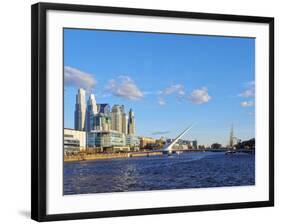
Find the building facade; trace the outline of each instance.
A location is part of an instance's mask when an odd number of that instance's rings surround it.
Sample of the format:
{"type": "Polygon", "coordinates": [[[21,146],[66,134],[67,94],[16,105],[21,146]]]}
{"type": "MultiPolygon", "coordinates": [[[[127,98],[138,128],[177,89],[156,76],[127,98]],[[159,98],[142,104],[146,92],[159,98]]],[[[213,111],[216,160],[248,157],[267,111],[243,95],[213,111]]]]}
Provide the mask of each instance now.
{"type": "Polygon", "coordinates": [[[132,148],[139,149],[140,141],[140,140],[137,136],[131,135],[126,135],[126,145],[132,148]]]}
{"type": "Polygon", "coordinates": [[[85,131],[85,124],[86,112],[85,95],[85,90],[81,88],[80,88],[76,96],[76,100],[74,116],[75,130],[85,131]]]}
{"type": "Polygon", "coordinates": [[[86,150],[86,133],[85,131],[81,131],[72,129],[65,128],[64,131],[64,149],[67,150],[72,147],[69,146],[77,147],[76,148],[78,147],[78,150],[81,151],[86,150]],[[74,145],[71,145],[72,144],[74,145]]]}
{"type": "Polygon", "coordinates": [[[146,149],[144,148],[148,147],[148,145],[154,144],[156,143],[156,139],[149,137],[140,137],[140,144],[139,144],[141,149],[146,149]]]}
{"type": "Polygon", "coordinates": [[[135,135],[135,122],[134,111],[133,113],[132,109],[130,109],[128,117],[128,134],[131,135],[135,135]]]}
{"type": "Polygon", "coordinates": [[[110,114],[110,105],[108,104],[97,104],[97,107],[98,113],[109,114],[110,114]]]}
{"type": "Polygon", "coordinates": [[[86,117],[86,131],[89,131],[94,129],[94,116],[98,113],[97,106],[94,94],[91,94],[89,97],[87,104],[86,117]]]}
{"type": "Polygon", "coordinates": [[[64,153],[65,155],[72,154],[76,154],[80,152],[80,141],[78,139],[74,138],[75,137],[71,134],[64,134],[64,153]]]}
{"type": "Polygon", "coordinates": [[[109,131],[112,129],[111,118],[109,115],[101,113],[100,113],[96,115],[95,114],[93,121],[93,129],[90,130],[109,131]]]}
{"type": "Polygon", "coordinates": [[[114,105],[112,108],[112,110],[110,114],[111,116],[112,126],[112,130],[114,130],[122,133],[122,121],[123,107],[120,105],[114,105]]]}
{"type": "Polygon", "coordinates": [[[124,134],[116,131],[111,130],[109,131],[104,131],[94,130],[87,133],[87,146],[90,148],[95,148],[99,147],[108,148],[116,146],[125,146],[126,143],[125,136],[124,134]]]}
{"type": "Polygon", "coordinates": [[[128,126],[128,121],[127,123],[128,119],[127,116],[125,112],[123,112],[122,115],[122,133],[127,134],[128,134],[128,128],[127,130],[128,126]]]}

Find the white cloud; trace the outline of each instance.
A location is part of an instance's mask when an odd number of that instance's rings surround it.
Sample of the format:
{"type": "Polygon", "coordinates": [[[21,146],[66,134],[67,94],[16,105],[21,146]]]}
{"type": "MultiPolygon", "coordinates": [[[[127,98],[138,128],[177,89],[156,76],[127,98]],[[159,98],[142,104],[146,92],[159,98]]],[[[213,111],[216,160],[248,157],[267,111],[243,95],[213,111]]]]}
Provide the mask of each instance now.
{"type": "Polygon", "coordinates": [[[190,101],[196,104],[200,104],[207,103],[211,98],[211,97],[208,93],[208,89],[205,87],[201,87],[201,88],[193,90],[189,96],[187,97],[189,101],[190,101]]]}
{"type": "Polygon", "coordinates": [[[241,101],[241,106],[244,107],[250,107],[254,105],[254,102],[252,101],[243,101],[242,103],[241,101]]]}
{"type": "Polygon", "coordinates": [[[106,85],[106,90],[107,90],[112,94],[119,97],[131,100],[137,100],[141,99],[144,95],[144,94],[137,86],[131,78],[127,76],[120,76],[115,80],[116,79],[109,80],[107,86],[106,85]]]}
{"type": "Polygon", "coordinates": [[[240,96],[245,97],[254,97],[255,96],[255,92],[254,89],[248,89],[246,90],[241,93],[240,92],[240,96]]]}
{"type": "Polygon", "coordinates": [[[64,81],[66,86],[70,86],[79,88],[83,88],[87,90],[87,91],[91,90],[95,86],[97,82],[94,77],[90,74],[69,66],[65,66],[64,69],[64,81]]]}
{"type": "Polygon", "coordinates": [[[247,84],[247,89],[245,90],[241,93],[238,95],[240,96],[248,98],[251,97],[255,97],[255,83],[256,82],[252,81],[248,83],[247,84]]]}
{"type": "Polygon", "coordinates": [[[158,99],[158,103],[161,107],[162,106],[166,105],[166,101],[165,96],[172,95],[170,94],[175,94],[179,97],[182,98],[185,94],[184,86],[180,84],[176,84],[167,87],[162,90],[158,91],[158,93],[157,93],[160,97],[158,99]]]}
{"type": "Polygon", "coordinates": [[[172,85],[160,91],[159,93],[165,95],[169,95],[175,93],[181,96],[185,95],[184,86],[180,84],[174,84],[176,85],[172,85]]]}
{"type": "Polygon", "coordinates": [[[158,99],[158,103],[161,107],[162,106],[166,105],[166,101],[162,98],[160,98],[158,99]]]}

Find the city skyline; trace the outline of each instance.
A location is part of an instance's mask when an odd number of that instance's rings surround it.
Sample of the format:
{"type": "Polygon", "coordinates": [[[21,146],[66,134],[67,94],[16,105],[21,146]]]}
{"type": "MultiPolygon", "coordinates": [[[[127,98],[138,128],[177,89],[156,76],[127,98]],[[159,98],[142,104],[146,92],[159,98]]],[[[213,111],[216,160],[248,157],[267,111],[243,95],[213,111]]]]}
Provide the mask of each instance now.
{"type": "Polygon", "coordinates": [[[76,98],[73,123],[74,121],[74,130],[81,131],[89,132],[94,131],[116,131],[122,133],[126,135],[135,135],[135,122],[134,113],[131,107],[128,112],[128,117],[124,105],[114,104],[112,107],[108,104],[100,104],[96,102],[95,96],[93,93],[89,94],[88,100],[86,100],[86,92],[82,87],[77,90],[76,98]]]}
{"type": "Polygon", "coordinates": [[[172,138],[186,126],[192,123],[198,123],[185,139],[197,139],[200,144],[211,144],[215,142],[226,144],[229,140],[229,132],[231,124],[234,124],[234,135],[243,140],[255,137],[254,132],[254,39],[248,38],[239,38],[181,35],[102,31],[65,29],[64,41],[65,57],[65,105],[65,127],[74,128],[73,115],[74,102],[76,91],[79,86],[86,89],[87,100],[90,93],[94,93],[97,103],[103,104],[107,103],[111,105],[118,104],[134,109],[137,125],[137,135],[158,138],[162,136],[172,138]]]}

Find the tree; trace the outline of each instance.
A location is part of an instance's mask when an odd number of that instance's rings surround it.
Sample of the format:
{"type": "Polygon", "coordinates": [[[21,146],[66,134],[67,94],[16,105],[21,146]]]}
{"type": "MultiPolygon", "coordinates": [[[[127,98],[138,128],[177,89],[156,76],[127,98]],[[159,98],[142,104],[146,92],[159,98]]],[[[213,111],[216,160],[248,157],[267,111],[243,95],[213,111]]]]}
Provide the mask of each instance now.
{"type": "Polygon", "coordinates": [[[223,146],[221,144],[217,143],[213,143],[211,146],[211,148],[215,149],[219,149],[223,146]]]}

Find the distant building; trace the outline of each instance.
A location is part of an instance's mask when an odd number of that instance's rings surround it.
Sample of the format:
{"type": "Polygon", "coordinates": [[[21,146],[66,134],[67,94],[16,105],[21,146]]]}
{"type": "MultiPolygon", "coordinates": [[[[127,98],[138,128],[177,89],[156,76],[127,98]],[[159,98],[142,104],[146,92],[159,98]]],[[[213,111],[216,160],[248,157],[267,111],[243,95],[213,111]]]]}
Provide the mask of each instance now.
{"type": "Polygon", "coordinates": [[[161,137],[160,139],[156,139],[156,142],[155,142],[157,146],[158,149],[163,148],[166,143],[166,140],[165,139],[161,137]]]}
{"type": "Polygon", "coordinates": [[[108,104],[97,104],[97,107],[98,113],[109,114],[110,112],[110,105],[108,104]]]}
{"type": "Polygon", "coordinates": [[[87,104],[86,117],[86,131],[89,131],[94,129],[94,116],[98,113],[97,106],[94,94],[91,94],[89,97],[87,104]]]}
{"type": "Polygon", "coordinates": [[[132,109],[130,109],[128,119],[128,134],[131,135],[135,135],[135,122],[134,111],[133,113],[132,109]]]}
{"type": "Polygon", "coordinates": [[[156,143],[156,139],[149,137],[142,137],[138,138],[140,139],[140,147],[141,149],[145,149],[148,145],[154,144],[156,143]]]}
{"type": "Polygon", "coordinates": [[[107,148],[117,146],[125,146],[126,143],[125,136],[124,134],[116,131],[110,130],[112,131],[104,131],[94,130],[87,133],[87,146],[91,148],[101,147],[103,148],[107,148]]]}
{"type": "Polygon", "coordinates": [[[69,151],[82,151],[86,149],[86,132],[72,129],[65,128],[64,131],[64,150],[69,151]]]}
{"type": "Polygon", "coordinates": [[[112,127],[111,126],[112,130],[114,130],[122,133],[122,116],[124,108],[124,106],[118,105],[114,105],[112,108],[112,110],[110,114],[111,115],[112,127]]]}
{"type": "Polygon", "coordinates": [[[197,140],[193,140],[192,142],[191,140],[193,147],[193,149],[197,149],[198,148],[198,144],[197,140]]]}
{"type": "Polygon", "coordinates": [[[76,96],[76,100],[74,116],[75,130],[85,131],[85,121],[86,113],[85,96],[85,90],[81,88],[80,88],[76,96]]]}
{"type": "MultiPolygon", "coordinates": [[[[198,145],[197,140],[187,140],[179,139],[176,144],[175,144],[173,148],[176,149],[197,149],[198,147],[198,145]]],[[[167,144],[170,144],[173,140],[174,139],[167,139],[167,144]]]]}

